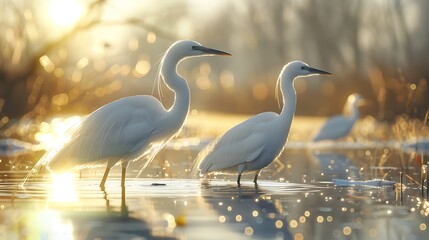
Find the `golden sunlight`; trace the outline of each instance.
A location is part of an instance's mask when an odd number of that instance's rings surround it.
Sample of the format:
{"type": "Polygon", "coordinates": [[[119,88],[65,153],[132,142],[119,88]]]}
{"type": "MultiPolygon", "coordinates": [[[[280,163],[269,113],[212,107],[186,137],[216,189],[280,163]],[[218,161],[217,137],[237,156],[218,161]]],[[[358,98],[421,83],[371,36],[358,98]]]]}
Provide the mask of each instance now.
{"type": "Polygon", "coordinates": [[[66,132],[72,127],[77,125],[81,121],[81,117],[77,116],[65,118],[54,118],[50,123],[46,122],[41,123],[39,128],[39,132],[35,133],[35,140],[39,142],[40,146],[45,148],[49,148],[58,145],[63,146],[61,145],[68,141],[66,132]]]}
{"type": "Polygon", "coordinates": [[[75,24],[82,15],[84,11],[84,7],[79,0],[51,0],[49,7],[49,16],[56,25],[63,27],[69,27],[75,24]]]}
{"type": "Polygon", "coordinates": [[[75,178],[74,174],[70,173],[63,173],[61,174],[53,174],[52,177],[53,179],[49,196],[49,200],[53,202],[76,202],[77,200],[77,196],[74,185],[75,179],[75,178]]]}
{"type": "MultiPolygon", "coordinates": [[[[27,215],[21,216],[19,221],[19,225],[16,229],[20,229],[25,232],[25,239],[56,239],[73,240],[73,233],[74,229],[71,221],[66,219],[62,219],[60,213],[57,211],[49,209],[43,209],[34,213],[27,213],[27,215]],[[26,220],[26,223],[23,223],[23,220],[26,220]]],[[[19,232],[18,236],[22,236],[22,232],[19,232]]]]}

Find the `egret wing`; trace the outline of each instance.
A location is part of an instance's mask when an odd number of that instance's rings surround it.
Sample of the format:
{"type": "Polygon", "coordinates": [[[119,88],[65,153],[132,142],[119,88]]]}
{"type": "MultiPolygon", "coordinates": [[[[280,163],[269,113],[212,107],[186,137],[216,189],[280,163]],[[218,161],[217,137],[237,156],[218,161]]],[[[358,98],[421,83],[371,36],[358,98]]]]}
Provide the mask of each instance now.
{"type": "Polygon", "coordinates": [[[257,134],[252,136],[241,141],[237,141],[234,145],[226,145],[210,153],[204,160],[200,165],[200,169],[202,173],[209,171],[215,171],[225,169],[236,166],[243,163],[250,162],[256,159],[262,152],[264,148],[264,143],[258,135],[261,134],[257,134]]]}
{"type": "Polygon", "coordinates": [[[78,127],[69,134],[69,140],[62,148],[58,149],[49,162],[49,166],[55,169],[55,165],[65,168],[64,163],[67,162],[74,165],[79,165],[86,164],[107,158],[120,158],[125,157],[135,151],[136,147],[144,147],[146,143],[150,141],[150,137],[156,123],[165,116],[166,111],[156,99],[150,96],[134,96],[121,99],[104,106],[95,111],[86,117],[78,127]]]}
{"type": "Polygon", "coordinates": [[[262,113],[251,118],[237,125],[230,129],[223,135],[205,147],[197,157],[196,161],[200,163],[199,168],[202,173],[209,171],[219,170],[239,165],[239,164],[253,161],[263,152],[266,141],[266,133],[264,132],[265,126],[271,122],[278,114],[272,113],[262,113]]]}
{"type": "Polygon", "coordinates": [[[351,120],[341,115],[337,115],[328,119],[325,123],[321,128],[318,133],[314,138],[314,141],[318,141],[326,139],[336,139],[344,136],[348,134],[353,124],[351,120]]]}

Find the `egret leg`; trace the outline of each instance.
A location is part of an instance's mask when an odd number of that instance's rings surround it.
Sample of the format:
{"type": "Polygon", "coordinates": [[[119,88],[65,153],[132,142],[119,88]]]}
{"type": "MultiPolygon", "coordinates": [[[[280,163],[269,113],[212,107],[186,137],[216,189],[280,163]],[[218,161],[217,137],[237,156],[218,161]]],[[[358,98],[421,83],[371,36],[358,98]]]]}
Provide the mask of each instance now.
{"type": "Polygon", "coordinates": [[[111,167],[109,166],[107,166],[105,171],[101,182],[100,185],[101,188],[104,189],[106,180],[107,180],[107,177],[110,171],[111,167]]]}
{"type": "Polygon", "coordinates": [[[125,183],[126,169],[129,163],[128,161],[125,161],[121,163],[122,169],[121,183],[121,187],[125,188],[123,187],[125,187],[125,183]]]}
{"type": "Polygon", "coordinates": [[[257,181],[259,174],[261,170],[257,170],[259,171],[256,171],[254,179],[254,181],[253,181],[255,185],[257,185],[257,181]]]}
{"type": "Polygon", "coordinates": [[[121,187],[123,187],[124,189],[125,185],[125,181],[126,171],[126,167],[122,166],[122,170],[121,183],[121,187]]]}
{"type": "Polygon", "coordinates": [[[101,187],[101,191],[103,192],[103,198],[105,199],[106,205],[106,210],[108,210],[109,212],[110,208],[110,200],[109,200],[107,192],[106,192],[104,187],[101,187]]]}
{"type": "Polygon", "coordinates": [[[237,182],[239,188],[241,184],[240,183],[241,175],[244,171],[246,167],[246,165],[245,164],[241,164],[238,166],[237,173],[238,171],[238,175],[237,182]]]}
{"type": "Polygon", "coordinates": [[[121,216],[123,217],[127,217],[128,215],[128,206],[126,205],[125,196],[125,186],[120,187],[122,188],[121,197],[121,216]]]}

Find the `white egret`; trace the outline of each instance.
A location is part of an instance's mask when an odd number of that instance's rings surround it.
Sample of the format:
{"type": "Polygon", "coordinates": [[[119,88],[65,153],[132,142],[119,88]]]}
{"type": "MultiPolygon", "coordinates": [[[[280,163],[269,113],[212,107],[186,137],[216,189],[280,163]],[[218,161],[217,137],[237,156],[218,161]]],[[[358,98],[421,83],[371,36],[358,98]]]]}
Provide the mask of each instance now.
{"type": "Polygon", "coordinates": [[[229,53],[205,47],[195,41],[183,40],[174,43],[167,51],[161,62],[160,69],[160,75],[166,84],[175,94],[175,100],[170,109],[166,110],[163,106],[155,97],[139,95],[122,98],[101,107],[84,118],[82,122],[69,133],[69,140],[62,147],[48,151],[38,164],[46,165],[48,169],[57,172],[66,171],[88,165],[102,164],[107,165],[100,187],[104,188],[105,183],[110,170],[113,166],[120,163],[122,167],[121,187],[125,184],[126,169],[130,160],[134,160],[142,158],[148,158],[143,168],[149,164],[159,150],[180,131],[189,111],[190,99],[190,91],[186,80],[177,73],[177,66],[184,58],[209,55],[230,55],[229,53]]]}
{"type": "Polygon", "coordinates": [[[293,83],[296,78],[321,74],[331,74],[327,72],[309,67],[306,63],[299,61],[293,61],[284,66],[277,81],[277,87],[280,83],[280,88],[283,98],[283,107],[281,113],[267,112],[261,113],[250,118],[229,129],[228,131],[208,145],[199,153],[196,159],[196,163],[201,174],[212,172],[238,172],[237,184],[240,186],[240,179],[243,172],[249,172],[256,171],[253,183],[257,184],[257,179],[260,171],[274,160],[281,152],[287,140],[294,115],[296,107],[296,92],[293,83]]]}
{"type": "Polygon", "coordinates": [[[341,115],[337,115],[332,117],[327,120],[313,139],[314,142],[325,140],[333,140],[344,137],[348,135],[359,117],[359,108],[358,110],[359,105],[363,103],[364,101],[361,95],[354,93],[356,94],[351,94],[348,98],[344,108],[351,114],[349,116],[341,115]]]}

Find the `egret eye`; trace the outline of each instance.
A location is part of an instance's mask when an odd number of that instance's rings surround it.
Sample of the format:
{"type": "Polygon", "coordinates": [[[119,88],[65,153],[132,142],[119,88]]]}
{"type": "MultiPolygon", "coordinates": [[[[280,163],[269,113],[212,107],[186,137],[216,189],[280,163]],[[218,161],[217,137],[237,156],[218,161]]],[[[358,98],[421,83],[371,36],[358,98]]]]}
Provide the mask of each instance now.
{"type": "Polygon", "coordinates": [[[192,46],[192,50],[198,50],[198,46],[192,46]]]}
{"type": "Polygon", "coordinates": [[[302,65],[301,70],[306,70],[305,66],[303,66],[302,65]]]}

